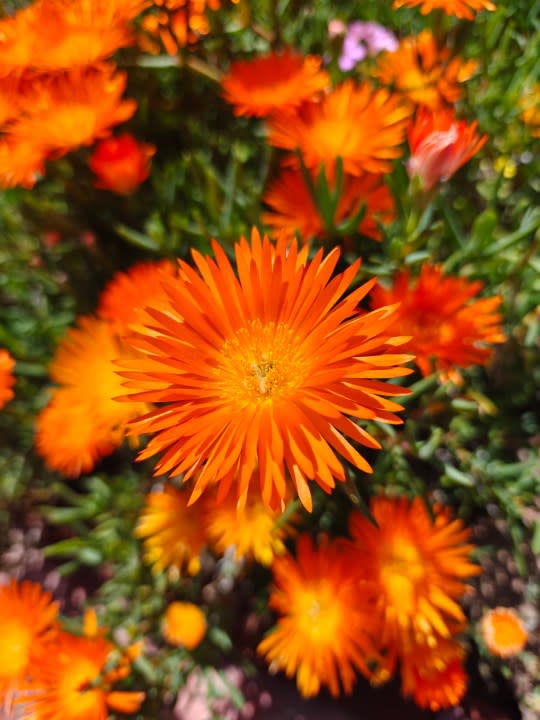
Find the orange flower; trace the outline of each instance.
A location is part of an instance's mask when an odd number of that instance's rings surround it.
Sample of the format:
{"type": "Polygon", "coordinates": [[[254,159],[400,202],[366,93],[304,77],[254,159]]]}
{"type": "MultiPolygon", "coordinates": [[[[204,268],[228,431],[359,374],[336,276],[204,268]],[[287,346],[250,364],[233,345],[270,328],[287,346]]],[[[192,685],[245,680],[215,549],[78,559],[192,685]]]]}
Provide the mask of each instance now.
{"type": "Polygon", "coordinates": [[[119,436],[111,436],[110,429],[102,426],[94,414],[94,408],[88,400],[82,400],[77,389],[63,388],[55,391],[48,405],[42,410],[37,419],[35,443],[36,451],[45,461],[49,469],[60,472],[68,477],[77,477],[81,474],[91,471],[97,462],[110,454],[119,446],[119,436]]]}
{"type": "Polygon", "coordinates": [[[135,113],[136,103],[132,100],[120,100],[126,84],[126,73],[115,73],[114,65],[103,65],[53,77],[40,87],[32,113],[19,119],[11,128],[12,137],[18,141],[35,137],[39,144],[51,152],[64,153],[83,145],[89,145],[97,139],[109,135],[111,126],[125,121],[135,113]]]}
{"type": "Polygon", "coordinates": [[[328,174],[333,172],[336,158],[341,157],[346,172],[353,175],[361,175],[365,172],[382,173],[391,171],[391,161],[402,154],[400,146],[405,133],[406,121],[410,113],[397,96],[384,89],[376,90],[367,82],[357,86],[352,80],[348,80],[333,90],[318,103],[306,103],[294,114],[281,112],[269,120],[269,144],[289,150],[301,149],[306,166],[314,169],[324,162],[328,174]]]}
{"type": "Polygon", "coordinates": [[[462,91],[459,84],[467,80],[473,75],[477,65],[476,61],[464,61],[458,57],[452,58],[449,48],[439,48],[431,32],[425,29],[419,35],[403,39],[396,51],[384,53],[378,56],[375,74],[381,82],[392,87],[415,104],[424,105],[432,110],[436,110],[445,105],[454,103],[461,97],[462,91]]]}
{"type": "Polygon", "coordinates": [[[44,175],[44,164],[46,157],[46,151],[36,138],[6,134],[0,140],[0,187],[5,189],[20,186],[28,189],[32,188],[40,177],[44,175]]]}
{"type": "Polygon", "coordinates": [[[12,372],[15,365],[15,361],[7,350],[0,348],[0,409],[14,397],[14,391],[11,389],[15,383],[15,379],[12,372]]]}
{"type": "Polygon", "coordinates": [[[96,187],[108,190],[123,195],[131,194],[150,174],[150,159],[155,153],[155,146],[143,143],[138,143],[134,137],[128,133],[124,133],[116,137],[104,139],[97,146],[89,160],[90,169],[99,177],[96,187]]]}
{"type": "Polygon", "coordinates": [[[201,609],[192,603],[182,602],[174,602],[169,604],[165,612],[163,623],[163,634],[165,638],[170,644],[185,647],[189,650],[195,649],[200,643],[206,633],[207,628],[207,624],[205,616],[201,609]]]}
{"type": "Polygon", "coordinates": [[[416,704],[420,707],[429,709],[435,712],[458,704],[464,696],[467,686],[467,677],[463,665],[465,653],[463,648],[456,639],[440,639],[432,646],[416,646],[412,652],[404,655],[401,660],[402,691],[404,695],[412,695],[416,704]]]}
{"type": "Polygon", "coordinates": [[[427,376],[434,370],[445,372],[450,371],[455,367],[465,368],[475,364],[486,365],[492,353],[491,344],[504,342],[505,338],[500,326],[501,315],[495,312],[501,302],[501,298],[497,296],[472,300],[482,288],[482,283],[444,275],[441,267],[425,263],[416,281],[410,282],[408,271],[398,273],[392,289],[386,290],[379,286],[374,289],[372,296],[372,307],[376,308],[391,303],[401,303],[396,319],[396,325],[402,333],[412,336],[407,346],[416,356],[416,363],[423,375],[427,376]]]}
{"type": "Polygon", "coordinates": [[[378,527],[358,511],[350,515],[350,531],[359,554],[357,562],[365,580],[374,584],[377,590],[377,605],[383,618],[377,642],[389,649],[389,667],[393,654],[410,652],[422,644],[433,646],[438,638],[449,638],[453,633],[453,626],[466,620],[464,614],[457,601],[466,590],[465,579],[477,574],[480,570],[468,559],[473,546],[466,543],[471,533],[456,519],[452,520],[449,511],[439,506],[435,506],[433,522],[421,498],[416,498],[411,502],[404,498],[394,499],[379,497],[372,500],[370,508],[378,527]]]}
{"type": "Polygon", "coordinates": [[[14,15],[0,20],[0,64],[3,74],[20,73],[29,69],[41,72],[71,69],[86,66],[111,55],[119,48],[133,43],[127,22],[138,14],[146,4],[144,0],[50,0],[38,0],[25,8],[17,11],[14,15]]]}
{"type": "Polygon", "coordinates": [[[133,431],[155,435],[138,458],[143,459],[165,451],[155,470],[159,473],[184,474],[184,481],[195,478],[190,503],[198,499],[208,485],[219,484],[218,502],[235,482],[240,508],[245,504],[252,474],[258,479],[264,504],[279,508],[287,492],[285,474],[287,470],[305,508],[311,509],[311,494],[307,480],[313,480],[330,493],[338,480],[345,481],[345,471],[338,454],[363,472],[372,472],[369,464],[345,436],[365,447],[378,448],[379,444],[355,422],[359,419],[375,419],[392,423],[400,423],[394,412],[402,408],[383,396],[403,394],[404,390],[379,380],[409,374],[402,366],[411,356],[394,353],[402,338],[389,338],[385,329],[391,324],[395,308],[387,308],[361,315],[355,312],[358,302],[372,289],[372,280],[343,297],[358,270],[359,261],[332,278],[340,252],[336,248],[323,260],[322,250],[308,263],[307,248],[300,251],[283,236],[275,247],[254,229],[250,246],[244,238],[236,247],[237,278],[223,249],[214,242],[215,261],[192,251],[197,270],[180,260],[180,278],[164,281],[171,305],[164,311],[153,311],[151,334],[137,333],[129,341],[148,357],[125,364],[129,387],[141,389],[130,398],[167,404],[134,422],[133,431]]]}
{"type": "Polygon", "coordinates": [[[419,110],[415,120],[409,125],[408,138],[411,155],[407,163],[407,170],[410,178],[418,177],[423,189],[427,191],[440,181],[448,180],[454,173],[482,148],[487,141],[487,135],[479,137],[476,131],[478,123],[476,122],[469,126],[463,121],[458,121],[451,110],[443,109],[433,113],[423,106],[419,110]]]}
{"type": "Polygon", "coordinates": [[[235,558],[252,558],[264,565],[270,566],[275,556],[283,554],[286,550],[283,540],[293,531],[289,523],[279,524],[281,513],[267,507],[256,493],[250,491],[244,509],[238,509],[236,498],[230,495],[220,504],[208,503],[205,515],[205,525],[209,538],[218,552],[224,554],[228,548],[235,548],[235,558]]]}
{"type": "MultiPolygon", "coordinates": [[[[299,170],[284,170],[280,177],[269,187],[262,200],[273,209],[269,212],[263,213],[262,220],[274,230],[292,235],[297,231],[304,242],[314,238],[324,237],[326,233],[322,217],[316,206],[299,170]]],[[[365,203],[365,213],[356,231],[376,240],[382,239],[379,224],[391,222],[394,216],[394,204],[391,194],[379,175],[364,174],[358,177],[345,175],[343,190],[335,214],[334,225],[338,225],[356,213],[361,205],[365,203]]]]}
{"type": "Polygon", "coordinates": [[[520,117],[525,124],[530,126],[532,136],[536,137],[540,137],[540,83],[536,83],[533,87],[524,92],[520,100],[519,104],[522,110],[520,117]]]}
{"type": "Polygon", "coordinates": [[[40,415],[37,422],[36,448],[51,469],[59,470],[70,476],[76,476],[91,469],[96,461],[120,445],[124,437],[126,424],[128,420],[138,415],[148,407],[143,404],[118,402],[113,398],[124,393],[120,378],[116,372],[115,361],[123,356],[130,355],[131,351],[123,346],[112,325],[104,321],[88,316],[78,318],[78,326],[69,330],[66,336],[59,345],[50,369],[51,376],[63,389],[56,391],[49,406],[40,415]]]}
{"type": "Polygon", "coordinates": [[[410,7],[415,7],[420,6],[421,13],[425,15],[435,10],[442,10],[448,15],[470,20],[474,19],[474,11],[484,10],[484,9],[493,11],[497,7],[489,0],[394,0],[393,8],[410,7]]]}
{"type": "Polygon", "coordinates": [[[207,15],[207,9],[216,10],[220,8],[220,0],[154,0],[153,4],[158,11],[144,16],[141,24],[149,37],[140,37],[141,48],[149,52],[159,52],[159,42],[155,43],[155,39],[160,40],[169,55],[176,55],[180,48],[197,41],[200,36],[208,35],[210,28],[207,15]]]}
{"type": "Polygon", "coordinates": [[[512,608],[498,607],[485,613],[481,621],[480,626],[482,637],[486,646],[491,653],[502,658],[508,658],[520,652],[526,645],[528,638],[528,634],[522,622],[516,612],[512,608]]]}
{"type": "Polygon", "coordinates": [[[119,333],[125,333],[130,325],[142,324],[148,317],[145,311],[146,306],[158,307],[166,302],[166,294],[162,285],[163,275],[174,276],[176,272],[176,266],[168,260],[154,262],[144,262],[134,265],[125,272],[118,272],[105,288],[101,295],[97,312],[99,316],[114,324],[119,333]]]}
{"type": "Polygon", "coordinates": [[[39,585],[26,581],[19,583],[12,579],[7,585],[0,586],[0,631],[2,639],[2,653],[0,653],[0,706],[10,693],[19,689],[26,681],[28,668],[33,654],[45,640],[55,623],[58,610],[58,604],[53,602],[51,594],[42,590],[39,585]]]}
{"type": "Polygon", "coordinates": [[[275,586],[271,593],[269,604],[279,615],[276,628],[268,634],[258,646],[258,653],[264,656],[273,669],[284,670],[288,677],[295,675],[299,691],[305,698],[318,695],[321,685],[326,685],[334,697],[340,695],[340,683],[347,694],[351,693],[355,680],[355,668],[367,673],[366,659],[373,653],[368,635],[372,620],[368,597],[355,572],[355,561],[344,545],[337,541],[323,544],[315,550],[308,535],[303,535],[298,539],[296,560],[289,555],[275,560],[272,567],[275,586]]]}
{"type": "Polygon", "coordinates": [[[144,699],[144,693],[117,691],[110,689],[113,683],[129,674],[129,662],[123,657],[117,668],[108,669],[108,660],[114,648],[107,640],[100,635],[93,637],[77,637],[62,631],[56,635],[52,642],[42,648],[32,667],[32,693],[27,707],[33,720],[56,720],[60,718],[73,718],[79,720],[107,720],[110,710],[117,712],[132,713],[138,711],[144,699]]]}
{"type": "Polygon", "coordinates": [[[240,61],[233,63],[229,71],[221,81],[226,101],[235,106],[235,114],[264,117],[274,112],[294,109],[304,101],[312,99],[314,95],[329,86],[330,80],[327,73],[321,69],[322,58],[318,56],[302,56],[289,49],[281,53],[273,53],[246,61],[240,61]]]}
{"type": "Polygon", "coordinates": [[[188,508],[188,498],[187,494],[167,484],[161,491],[155,491],[147,495],[144,508],[139,519],[135,532],[136,537],[144,539],[145,559],[153,568],[156,573],[172,568],[180,575],[185,571],[190,575],[196,575],[200,570],[200,555],[207,541],[206,535],[198,511],[188,508]]]}

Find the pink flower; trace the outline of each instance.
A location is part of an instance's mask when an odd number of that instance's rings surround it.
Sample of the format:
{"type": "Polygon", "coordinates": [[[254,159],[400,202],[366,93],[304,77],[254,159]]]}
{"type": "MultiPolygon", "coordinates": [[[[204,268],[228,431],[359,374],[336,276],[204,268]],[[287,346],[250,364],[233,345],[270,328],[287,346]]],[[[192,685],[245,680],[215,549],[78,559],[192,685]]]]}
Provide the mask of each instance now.
{"type": "Polygon", "coordinates": [[[440,181],[446,181],[463,165],[484,146],[487,140],[487,134],[480,137],[477,133],[477,120],[469,126],[465,121],[456,120],[452,110],[443,109],[433,112],[423,106],[417,114],[415,120],[410,123],[408,131],[408,140],[411,154],[407,164],[407,171],[410,178],[418,177],[423,190],[429,190],[440,181]]]}

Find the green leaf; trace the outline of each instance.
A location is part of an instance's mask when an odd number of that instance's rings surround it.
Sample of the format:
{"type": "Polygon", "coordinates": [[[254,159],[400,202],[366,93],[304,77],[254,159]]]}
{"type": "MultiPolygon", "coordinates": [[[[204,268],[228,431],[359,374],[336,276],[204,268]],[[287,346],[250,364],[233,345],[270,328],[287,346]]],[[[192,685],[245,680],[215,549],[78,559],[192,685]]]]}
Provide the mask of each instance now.
{"type": "Polygon", "coordinates": [[[473,487],[475,483],[474,482],[473,478],[454,467],[445,463],[444,468],[445,476],[456,484],[467,487],[473,487]]]}

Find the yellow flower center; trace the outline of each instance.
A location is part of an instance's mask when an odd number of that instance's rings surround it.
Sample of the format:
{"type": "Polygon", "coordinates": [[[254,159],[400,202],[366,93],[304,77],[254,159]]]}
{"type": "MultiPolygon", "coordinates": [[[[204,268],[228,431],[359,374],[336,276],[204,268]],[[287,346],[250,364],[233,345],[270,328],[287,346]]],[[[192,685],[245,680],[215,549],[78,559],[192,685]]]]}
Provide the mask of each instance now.
{"type": "Polygon", "coordinates": [[[409,540],[402,537],[395,537],[381,549],[381,580],[391,603],[402,610],[403,614],[408,614],[414,611],[415,590],[425,575],[425,570],[422,558],[416,547],[409,540]]]}
{"type": "Polygon", "coordinates": [[[322,645],[332,645],[335,641],[342,618],[341,605],[336,600],[336,591],[328,582],[322,581],[316,586],[300,591],[294,604],[299,628],[305,636],[322,645]]]}
{"type": "Polygon", "coordinates": [[[27,664],[31,640],[31,633],[29,628],[19,620],[12,620],[5,618],[0,628],[0,636],[2,639],[2,645],[3,651],[0,655],[0,678],[15,678],[23,671],[27,664]]]}
{"type": "Polygon", "coordinates": [[[221,347],[222,361],[216,370],[223,393],[229,399],[237,402],[241,405],[252,404],[265,404],[275,399],[287,397],[290,393],[299,387],[307,376],[309,369],[307,357],[300,352],[298,340],[293,331],[282,323],[277,324],[272,322],[264,324],[258,319],[240,330],[221,347]]]}
{"type": "Polygon", "coordinates": [[[70,706],[77,715],[82,717],[84,713],[97,715],[103,707],[104,701],[103,691],[97,688],[92,688],[91,684],[96,680],[102,668],[88,658],[82,656],[71,658],[60,681],[59,688],[60,696],[65,698],[66,706],[70,706]]]}

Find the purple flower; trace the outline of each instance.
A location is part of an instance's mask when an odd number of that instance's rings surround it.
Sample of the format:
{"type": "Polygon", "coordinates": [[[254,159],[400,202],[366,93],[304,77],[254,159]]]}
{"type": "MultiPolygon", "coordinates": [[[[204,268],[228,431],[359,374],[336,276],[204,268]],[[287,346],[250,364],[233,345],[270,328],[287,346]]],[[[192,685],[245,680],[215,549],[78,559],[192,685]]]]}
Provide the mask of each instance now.
{"type": "Polygon", "coordinates": [[[353,69],[357,63],[363,60],[368,55],[372,56],[382,51],[388,51],[392,52],[396,50],[398,46],[398,41],[394,34],[386,28],[379,24],[371,21],[366,22],[356,21],[350,24],[345,35],[342,48],[342,53],[338,62],[339,66],[342,71],[348,71],[353,69]]]}

